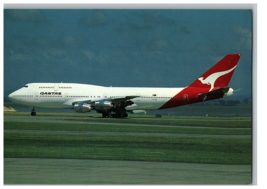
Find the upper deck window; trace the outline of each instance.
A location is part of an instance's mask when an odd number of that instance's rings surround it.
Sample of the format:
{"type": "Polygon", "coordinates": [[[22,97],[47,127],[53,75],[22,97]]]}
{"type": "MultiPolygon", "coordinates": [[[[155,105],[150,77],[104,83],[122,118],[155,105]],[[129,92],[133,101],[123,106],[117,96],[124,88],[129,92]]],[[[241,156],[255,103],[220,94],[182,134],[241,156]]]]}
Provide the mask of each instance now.
{"type": "Polygon", "coordinates": [[[23,86],[27,88],[28,88],[28,85],[23,86]]]}

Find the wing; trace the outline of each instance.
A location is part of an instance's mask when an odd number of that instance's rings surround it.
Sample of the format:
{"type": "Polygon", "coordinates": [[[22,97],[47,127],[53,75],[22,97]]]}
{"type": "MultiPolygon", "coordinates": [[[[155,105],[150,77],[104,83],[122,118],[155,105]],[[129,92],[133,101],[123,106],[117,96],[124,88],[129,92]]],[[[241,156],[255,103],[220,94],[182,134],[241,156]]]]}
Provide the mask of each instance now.
{"type": "Polygon", "coordinates": [[[134,95],[132,96],[125,96],[110,98],[106,98],[94,100],[89,99],[87,100],[80,100],[76,99],[76,100],[72,102],[72,106],[73,105],[76,103],[86,103],[94,105],[95,102],[98,101],[109,101],[113,103],[116,103],[125,102],[132,99],[139,97],[139,96],[134,95]]]}
{"type": "Polygon", "coordinates": [[[107,99],[105,99],[114,103],[124,102],[129,100],[132,99],[139,97],[139,96],[134,95],[132,96],[126,96],[111,98],[107,99]]]}

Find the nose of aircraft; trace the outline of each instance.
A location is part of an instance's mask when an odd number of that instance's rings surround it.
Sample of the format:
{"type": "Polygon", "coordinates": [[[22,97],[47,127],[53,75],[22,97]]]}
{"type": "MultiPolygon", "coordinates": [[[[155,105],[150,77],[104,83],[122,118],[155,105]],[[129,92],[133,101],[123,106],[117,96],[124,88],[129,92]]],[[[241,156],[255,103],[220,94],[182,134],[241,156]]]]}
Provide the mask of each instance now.
{"type": "Polygon", "coordinates": [[[14,101],[14,92],[10,94],[9,93],[8,98],[12,101],[14,101]]]}
{"type": "Polygon", "coordinates": [[[8,95],[9,100],[12,100],[12,93],[8,95]]]}

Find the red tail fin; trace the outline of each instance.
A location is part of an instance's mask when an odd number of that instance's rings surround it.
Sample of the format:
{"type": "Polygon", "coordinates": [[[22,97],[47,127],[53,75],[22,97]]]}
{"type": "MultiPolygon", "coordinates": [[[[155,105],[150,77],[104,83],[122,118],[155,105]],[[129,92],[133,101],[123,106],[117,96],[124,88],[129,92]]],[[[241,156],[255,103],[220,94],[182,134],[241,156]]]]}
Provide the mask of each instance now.
{"type": "Polygon", "coordinates": [[[190,85],[179,92],[159,109],[171,108],[174,107],[194,103],[221,98],[224,96],[225,92],[229,90],[229,87],[227,87],[229,83],[238,62],[240,58],[241,54],[229,54],[220,61],[200,77],[194,82],[190,85]]]}
{"type": "Polygon", "coordinates": [[[241,54],[230,54],[228,55],[227,55],[220,61],[205,73],[189,86],[190,87],[206,88],[210,89],[207,91],[211,91],[217,89],[215,88],[227,87],[233,74],[237,64],[240,58],[241,54]]]}

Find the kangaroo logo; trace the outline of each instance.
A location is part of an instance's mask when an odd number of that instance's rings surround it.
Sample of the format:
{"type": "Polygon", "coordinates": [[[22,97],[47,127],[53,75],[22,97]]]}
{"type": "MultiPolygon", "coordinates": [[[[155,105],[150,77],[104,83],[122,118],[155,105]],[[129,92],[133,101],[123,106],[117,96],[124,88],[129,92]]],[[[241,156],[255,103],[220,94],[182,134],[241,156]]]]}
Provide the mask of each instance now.
{"type": "Polygon", "coordinates": [[[228,70],[220,72],[217,72],[210,75],[205,79],[203,79],[203,77],[198,78],[198,81],[199,79],[202,83],[203,84],[211,85],[211,87],[209,91],[209,92],[214,88],[214,84],[219,77],[227,74],[234,70],[236,67],[235,65],[234,67],[228,70]]]}

